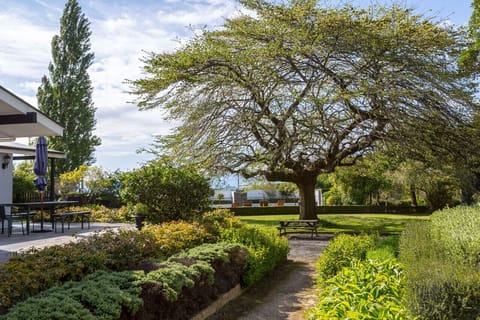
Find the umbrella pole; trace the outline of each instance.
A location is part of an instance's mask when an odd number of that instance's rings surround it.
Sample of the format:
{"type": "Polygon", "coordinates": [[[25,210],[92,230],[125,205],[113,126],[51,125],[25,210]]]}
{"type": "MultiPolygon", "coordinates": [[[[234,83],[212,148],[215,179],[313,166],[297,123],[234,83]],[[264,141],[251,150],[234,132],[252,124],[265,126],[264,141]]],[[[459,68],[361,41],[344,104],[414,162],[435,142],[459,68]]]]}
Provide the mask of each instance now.
{"type": "Polygon", "coordinates": [[[40,197],[41,207],[40,205],[41,213],[41,225],[40,229],[41,231],[45,230],[43,228],[44,219],[43,206],[43,198],[44,192],[42,191],[40,191],[40,197]]]}

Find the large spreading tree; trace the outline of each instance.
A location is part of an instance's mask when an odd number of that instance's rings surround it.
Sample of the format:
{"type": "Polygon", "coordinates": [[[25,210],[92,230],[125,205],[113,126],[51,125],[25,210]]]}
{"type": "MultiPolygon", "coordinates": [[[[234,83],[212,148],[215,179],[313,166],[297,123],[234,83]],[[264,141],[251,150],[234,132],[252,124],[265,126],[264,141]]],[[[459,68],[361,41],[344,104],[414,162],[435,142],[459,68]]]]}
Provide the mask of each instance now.
{"type": "Polygon", "coordinates": [[[326,7],[313,0],[299,0],[281,4],[260,0],[241,0],[247,13],[228,20],[217,30],[205,30],[173,53],[152,53],[144,59],[146,76],[132,82],[132,92],[137,95],[140,109],[164,107],[170,118],[180,122],[173,134],[159,139],[163,152],[173,154],[179,160],[198,163],[212,171],[240,173],[247,177],[262,175],[269,180],[294,182],[300,190],[300,217],[304,219],[316,218],[314,191],[317,176],[322,173],[331,172],[338,166],[351,165],[360,157],[385,141],[401,139],[406,145],[410,132],[424,132],[424,136],[437,136],[457,129],[470,121],[473,105],[470,81],[460,76],[456,62],[464,45],[464,35],[446,24],[434,22],[396,5],[389,7],[377,6],[361,9],[350,6],[326,7]]]}
{"type": "Polygon", "coordinates": [[[61,20],[60,34],[53,37],[52,42],[52,61],[48,66],[50,77],[43,76],[37,95],[38,105],[41,110],[64,127],[64,134],[60,137],[53,137],[49,139],[49,148],[66,152],[66,159],[59,163],[58,169],[59,173],[76,170],[81,164],[88,165],[94,162],[94,155],[95,147],[100,145],[100,139],[92,133],[96,125],[95,115],[95,108],[92,101],[92,93],[93,89],[89,75],[87,71],[93,62],[94,55],[91,51],[90,38],[91,33],[88,20],[82,12],[77,0],[67,0],[61,20]]]}

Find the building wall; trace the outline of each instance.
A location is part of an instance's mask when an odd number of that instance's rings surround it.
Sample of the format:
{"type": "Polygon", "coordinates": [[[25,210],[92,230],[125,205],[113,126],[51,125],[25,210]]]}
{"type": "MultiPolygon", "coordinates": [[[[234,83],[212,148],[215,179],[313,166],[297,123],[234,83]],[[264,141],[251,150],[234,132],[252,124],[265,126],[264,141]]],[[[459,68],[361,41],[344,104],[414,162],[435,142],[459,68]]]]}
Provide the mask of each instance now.
{"type": "MultiPolygon", "coordinates": [[[[0,203],[11,203],[13,196],[13,166],[11,160],[7,168],[3,169],[2,167],[3,159],[6,154],[0,152],[0,203]]],[[[11,158],[12,158],[12,154],[8,154],[11,158]]]]}

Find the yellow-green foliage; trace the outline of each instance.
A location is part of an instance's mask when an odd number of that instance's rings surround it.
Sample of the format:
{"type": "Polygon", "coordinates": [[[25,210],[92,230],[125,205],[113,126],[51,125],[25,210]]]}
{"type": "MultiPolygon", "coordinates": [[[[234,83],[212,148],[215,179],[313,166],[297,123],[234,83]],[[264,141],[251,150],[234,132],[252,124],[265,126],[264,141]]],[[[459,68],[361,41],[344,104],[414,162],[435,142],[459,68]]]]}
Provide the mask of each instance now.
{"type": "Polygon", "coordinates": [[[154,235],[156,244],[162,248],[163,255],[167,257],[180,251],[186,249],[191,248],[204,242],[213,240],[213,238],[202,225],[196,222],[190,223],[182,221],[174,221],[156,225],[149,225],[143,228],[141,232],[154,235]]]}
{"type": "Polygon", "coordinates": [[[119,208],[108,208],[104,206],[96,206],[91,208],[91,214],[90,218],[92,222],[120,223],[127,223],[133,221],[132,215],[129,211],[125,205],[119,208]]]}
{"type": "Polygon", "coordinates": [[[322,286],[318,305],[309,311],[307,317],[309,320],[328,319],[409,319],[406,310],[402,305],[402,290],[403,272],[401,266],[393,259],[389,260],[381,261],[368,260],[363,262],[359,260],[353,260],[349,267],[345,267],[332,278],[325,281],[322,286]]]}
{"type": "Polygon", "coordinates": [[[369,235],[362,235],[358,236],[345,234],[340,234],[333,239],[317,261],[317,268],[319,273],[320,279],[326,280],[334,276],[344,267],[349,266],[354,259],[363,260],[366,258],[367,251],[373,248],[375,244],[375,236],[369,235]]]}
{"type": "Polygon", "coordinates": [[[234,228],[241,227],[242,223],[239,218],[235,217],[233,212],[228,209],[217,209],[209,211],[204,213],[197,219],[211,234],[215,235],[219,235],[220,229],[230,228],[234,228]]]}
{"type": "Polygon", "coordinates": [[[269,228],[253,227],[246,224],[236,228],[226,228],[221,230],[220,239],[227,242],[238,243],[246,246],[249,252],[249,258],[246,271],[243,277],[243,284],[248,286],[262,278],[271,271],[281,262],[285,260],[289,251],[288,240],[279,236],[275,229],[269,228]]]}

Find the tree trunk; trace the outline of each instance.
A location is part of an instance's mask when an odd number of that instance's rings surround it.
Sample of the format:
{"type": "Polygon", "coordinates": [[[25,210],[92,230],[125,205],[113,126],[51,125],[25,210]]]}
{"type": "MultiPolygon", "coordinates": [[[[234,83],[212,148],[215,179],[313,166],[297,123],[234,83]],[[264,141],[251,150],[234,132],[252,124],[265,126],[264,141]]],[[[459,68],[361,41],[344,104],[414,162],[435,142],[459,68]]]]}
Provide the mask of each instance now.
{"type": "Polygon", "coordinates": [[[416,193],[416,189],[414,185],[412,183],[410,186],[410,193],[411,197],[412,205],[416,207],[418,205],[417,200],[416,193]]]}
{"type": "Polygon", "coordinates": [[[300,215],[299,219],[306,220],[317,219],[316,209],[315,194],[316,176],[309,176],[302,179],[296,183],[299,189],[299,194],[300,198],[299,203],[299,211],[300,215]]]}

